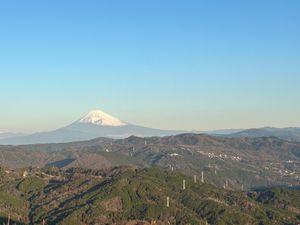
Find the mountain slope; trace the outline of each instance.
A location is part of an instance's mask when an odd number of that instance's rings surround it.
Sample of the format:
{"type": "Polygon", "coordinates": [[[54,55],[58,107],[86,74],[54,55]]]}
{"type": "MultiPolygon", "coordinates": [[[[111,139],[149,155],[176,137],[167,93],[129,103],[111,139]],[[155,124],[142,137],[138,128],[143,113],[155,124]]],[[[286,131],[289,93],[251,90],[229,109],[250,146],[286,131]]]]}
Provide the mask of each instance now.
{"type": "Polygon", "coordinates": [[[22,178],[14,171],[9,175],[1,174],[0,196],[7,196],[6,201],[0,201],[0,206],[3,219],[10,213],[12,220],[22,224],[41,224],[44,219],[48,225],[101,224],[150,224],[150,222],[158,224],[202,224],[221,225],[226,224],[231,225],[254,224],[274,225],[285,224],[296,224],[300,222],[299,213],[300,205],[299,201],[300,192],[295,190],[269,189],[262,192],[239,192],[221,189],[209,184],[194,183],[193,178],[174,172],[163,171],[156,168],[148,169],[138,169],[131,167],[123,167],[102,171],[74,169],[65,172],[54,169],[30,169],[27,177],[22,178]],[[186,190],[182,185],[184,179],[186,183],[186,190]],[[169,197],[169,207],[167,207],[167,197],[169,197]]]}

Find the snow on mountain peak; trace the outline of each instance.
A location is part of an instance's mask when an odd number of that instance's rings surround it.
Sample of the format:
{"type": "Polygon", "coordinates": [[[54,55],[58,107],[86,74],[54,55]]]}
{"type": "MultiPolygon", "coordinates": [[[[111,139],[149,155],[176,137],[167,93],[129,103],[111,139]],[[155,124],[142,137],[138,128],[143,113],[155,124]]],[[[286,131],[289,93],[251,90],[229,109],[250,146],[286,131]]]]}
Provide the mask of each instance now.
{"type": "Polygon", "coordinates": [[[127,124],[117,118],[114,117],[100,110],[92,110],[85,116],[81,119],[80,118],[79,123],[85,123],[97,125],[104,126],[123,126],[127,124]]]}

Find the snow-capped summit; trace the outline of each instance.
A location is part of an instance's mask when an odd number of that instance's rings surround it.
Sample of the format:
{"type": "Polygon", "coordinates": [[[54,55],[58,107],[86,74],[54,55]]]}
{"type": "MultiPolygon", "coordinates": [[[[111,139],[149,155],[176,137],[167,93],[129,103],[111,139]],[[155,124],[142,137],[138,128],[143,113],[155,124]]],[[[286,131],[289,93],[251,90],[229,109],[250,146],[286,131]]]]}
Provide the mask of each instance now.
{"type": "Polygon", "coordinates": [[[93,110],[88,113],[88,114],[78,121],[80,123],[85,123],[103,126],[113,126],[117,127],[118,126],[122,126],[127,125],[127,124],[119,119],[108,114],[100,110],[93,110]]]}

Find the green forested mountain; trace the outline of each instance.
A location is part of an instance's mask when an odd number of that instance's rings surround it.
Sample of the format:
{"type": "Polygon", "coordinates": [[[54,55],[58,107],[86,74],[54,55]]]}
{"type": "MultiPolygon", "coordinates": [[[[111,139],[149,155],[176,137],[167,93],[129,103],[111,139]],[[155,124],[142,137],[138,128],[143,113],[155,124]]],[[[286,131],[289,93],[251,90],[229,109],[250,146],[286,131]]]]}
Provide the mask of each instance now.
{"type": "Polygon", "coordinates": [[[187,176],[180,173],[162,170],[158,168],[142,169],[127,166],[103,170],[94,170],[78,168],[73,168],[63,171],[54,167],[50,167],[43,169],[30,168],[17,170],[1,169],[0,205],[0,214],[2,222],[6,222],[9,215],[12,221],[21,224],[42,224],[44,219],[45,224],[160,224],[220,224],[244,224],[267,225],[279,224],[292,225],[300,222],[300,191],[277,188],[246,192],[223,189],[207,183],[203,184],[199,178],[194,183],[194,177],[187,176]],[[167,197],[169,197],[169,207],[167,207],[167,197]],[[185,190],[182,189],[185,180],[185,190]]]}

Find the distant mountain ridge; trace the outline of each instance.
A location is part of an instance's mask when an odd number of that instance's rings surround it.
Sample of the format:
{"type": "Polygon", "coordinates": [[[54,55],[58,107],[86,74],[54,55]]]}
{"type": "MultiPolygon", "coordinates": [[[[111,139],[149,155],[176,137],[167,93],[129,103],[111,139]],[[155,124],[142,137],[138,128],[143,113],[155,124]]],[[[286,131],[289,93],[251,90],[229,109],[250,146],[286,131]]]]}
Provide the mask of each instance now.
{"type": "Polygon", "coordinates": [[[67,126],[53,131],[36,133],[28,135],[14,137],[14,136],[6,138],[0,139],[0,144],[9,144],[16,145],[29,144],[52,143],[63,143],[77,141],[81,141],[93,139],[98,137],[119,138],[124,138],[128,137],[132,135],[144,137],[157,136],[161,136],[174,135],[186,132],[187,131],[165,130],[145,127],[127,123],[100,110],[93,110],[83,117],[75,122],[67,126]]]}
{"type": "Polygon", "coordinates": [[[263,128],[256,128],[248,129],[233,133],[228,135],[230,137],[250,137],[254,138],[259,137],[276,137],[285,140],[290,141],[294,141],[299,142],[300,140],[300,128],[296,127],[282,128],[267,127],[263,128]]]}
{"type": "Polygon", "coordinates": [[[284,140],[291,141],[300,142],[300,128],[295,127],[293,128],[274,128],[270,127],[246,129],[227,129],[207,131],[202,132],[198,131],[171,130],[167,130],[144,127],[126,122],[119,119],[100,110],[92,110],[83,117],[69,125],[62,128],[47,132],[41,132],[28,135],[23,134],[5,133],[0,133],[0,144],[11,145],[36,144],[49,143],[64,143],[78,141],[85,141],[100,137],[113,138],[117,139],[124,138],[131,136],[147,137],[158,136],[158,137],[174,135],[185,133],[203,133],[215,136],[230,137],[248,137],[252,138],[261,137],[276,137],[284,140]]]}

